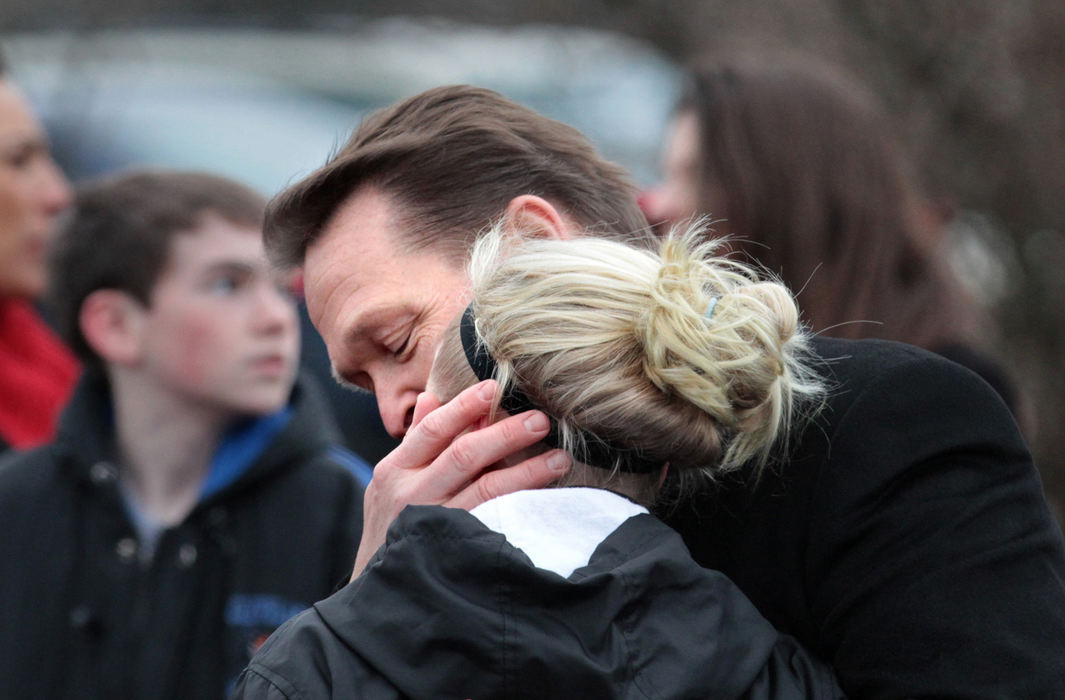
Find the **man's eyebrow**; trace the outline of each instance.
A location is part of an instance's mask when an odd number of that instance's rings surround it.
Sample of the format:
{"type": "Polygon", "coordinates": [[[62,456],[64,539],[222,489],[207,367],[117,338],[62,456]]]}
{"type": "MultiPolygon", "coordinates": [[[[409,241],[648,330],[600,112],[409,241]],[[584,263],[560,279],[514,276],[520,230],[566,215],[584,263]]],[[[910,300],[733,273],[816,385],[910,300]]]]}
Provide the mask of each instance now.
{"type": "Polygon", "coordinates": [[[372,341],[375,333],[379,333],[384,329],[393,330],[413,321],[417,314],[409,309],[384,306],[361,313],[356,321],[348,330],[346,334],[349,341],[372,341]]]}

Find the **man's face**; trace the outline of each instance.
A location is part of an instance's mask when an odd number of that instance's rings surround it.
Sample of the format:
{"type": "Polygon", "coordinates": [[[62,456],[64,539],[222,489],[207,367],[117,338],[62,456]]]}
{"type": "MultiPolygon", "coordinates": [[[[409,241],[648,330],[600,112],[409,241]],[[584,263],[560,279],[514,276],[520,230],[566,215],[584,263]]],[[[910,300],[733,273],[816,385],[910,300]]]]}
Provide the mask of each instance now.
{"type": "Polygon", "coordinates": [[[257,415],[275,411],[286,405],[297,369],[299,336],[294,302],[266,261],[258,228],[238,227],[216,216],[208,216],[196,230],[173,237],[168,264],[154,287],[150,305],[143,310],[142,341],[144,365],[160,387],[184,400],[230,415],[257,415]]]}
{"type": "Polygon", "coordinates": [[[320,237],[307,250],[304,263],[304,286],[309,316],[325,342],[336,376],[343,382],[375,393],[383,422],[391,436],[402,437],[410,425],[417,396],[425,389],[436,349],[444,330],[469,300],[469,283],[464,269],[431,249],[414,253],[403,252],[397,242],[402,234],[397,224],[396,207],[384,193],[364,187],[342,204],[324,228],[320,237]]]}

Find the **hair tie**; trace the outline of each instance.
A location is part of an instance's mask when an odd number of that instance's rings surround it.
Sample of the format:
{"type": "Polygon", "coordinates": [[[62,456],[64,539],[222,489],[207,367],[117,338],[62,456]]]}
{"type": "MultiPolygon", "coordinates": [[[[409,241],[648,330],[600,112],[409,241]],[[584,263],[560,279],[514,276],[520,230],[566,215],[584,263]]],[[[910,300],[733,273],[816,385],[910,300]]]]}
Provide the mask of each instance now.
{"type": "Polygon", "coordinates": [[[704,319],[708,321],[710,320],[713,314],[720,299],[720,297],[711,297],[707,309],[704,314],[704,319]]]}
{"type": "MultiPolygon", "coordinates": [[[[583,430],[585,453],[577,456],[591,466],[610,469],[617,465],[619,471],[631,473],[650,473],[660,468],[662,463],[643,459],[635,450],[610,445],[592,433],[583,430]]],[[[460,326],[460,336],[466,358],[475,375],[481,381],[495,378],[497,364],[479,340],[476,328],[476,321],[472,301],[462,315],[460,326]]],[[[547,413],[533,403],[528,396],[511,382],[504,392],[499,406],[510,415],[530,410],[538,410],[547,413]]],[[[550,431],[543,441],[551,447],[562,448],[562,442],[556,419],[548,414],[550,431]]]]}
{"type": "Polygon", "coordinates": [[[464,311],[460,324],[460,336],[465,355],[472,370],[480,381],[493,378],[496,372],[496,364],[484,347],[478,340],[476,328],[476,322],[472,302],[464,311]]]}
{"type": "MultiPolygon", "coordinates": [[[[460,335],[465,355],[470,366],[479,380],[495,379],[497,364],[478,337],[474,312],[472,302],[464,311],[460,324],[460,335]]],[[[512,384],[506,388],[499,406],[508,413],[515,414],[530,410],[541,410],[529,399],[527,395],[512,384]]],[[[551,418],[551,435],[556,432],[554,419],[551,418]]]]}

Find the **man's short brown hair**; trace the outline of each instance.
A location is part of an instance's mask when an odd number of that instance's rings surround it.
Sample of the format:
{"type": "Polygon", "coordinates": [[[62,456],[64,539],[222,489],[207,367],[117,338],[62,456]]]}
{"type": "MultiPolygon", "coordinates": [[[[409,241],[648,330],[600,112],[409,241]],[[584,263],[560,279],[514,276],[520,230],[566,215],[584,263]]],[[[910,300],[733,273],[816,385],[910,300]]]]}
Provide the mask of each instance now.
{"type": "Polygon", "coordinates": [[[288,267],[300,265],[308,248],[344,201],[362,187],[377,187],[397,203],[405,248],[415,250],[432,246],[456,257],[464,255],[475,237],[503,214],[510,199],[526,193],[542,196],[584,228],[610,235],[628,236],[645,231],[647,223],[636,201],[634,187],[623,168],[603,160],[578,130],[543,116],[492,91],[470,86],[451,86],[432,89],[375,113],[363,121],[340,151],[325,166],[278,194],[268,206],[264,237],[267,252],[276,264],[288,267]]]}

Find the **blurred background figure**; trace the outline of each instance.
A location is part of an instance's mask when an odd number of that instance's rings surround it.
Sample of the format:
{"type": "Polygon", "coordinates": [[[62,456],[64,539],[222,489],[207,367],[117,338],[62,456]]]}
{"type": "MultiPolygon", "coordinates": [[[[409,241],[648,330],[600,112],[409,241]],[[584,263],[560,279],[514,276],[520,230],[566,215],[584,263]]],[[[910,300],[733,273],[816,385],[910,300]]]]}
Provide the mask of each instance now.
{"type": "Polygon", "coordinates": [[[1015,390],[1003,370],[990,356],[980,313],[950,269],[941,248],[941,230],[949,221],[919,191],[876,97],[833,66],[796,53],[747,53],[732,57],[704,59],[692,69],[673,118],[663,156],[664,182],[644,195],[642,204],[652,223],[673,224],[699,215],[712,217],[716,234],[734,236],[734,246],[778,275],[798,296],[804,317],[816,333],[845,338],[874,337],[900,341],[930,349],[976,371],[1016,410],[1015,390]]]}
{"type": "Polygon", "coordinates": [[[340,447],[330,412],[311,377],[298,376],[298,320],[285,278],[270,267],[263,250],[261,227],[265,199],[236,181],[198,172],[141,170],[81,184],[71,211],[60,223],[50,256],[48,296],[60,331],[85,368],[51,443],[0,461],[0,559],[0,698],[222,698],[259,643],[287,618],[329,594],[350,572],[361,533],[363,488],[371,468],[340,447]],[[42,674],[35,660],[46,658],[59,672],[42,674]]]}
{"type": "Polygon", "coordinates": [[[46,282],[46,252],[52,226],[58,214],[70,203],[70,186],[52,159],[47,138],[24,97],[7,76],[3,55],[0,53],[0,450],[30,448],[48,441],[53,435],[58,414],[71,392],[79,369],[74,357],[41,319],[32,302],[43,293],[46,282]]]}

